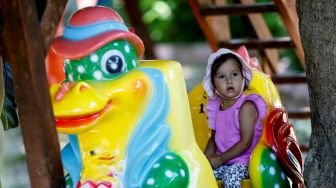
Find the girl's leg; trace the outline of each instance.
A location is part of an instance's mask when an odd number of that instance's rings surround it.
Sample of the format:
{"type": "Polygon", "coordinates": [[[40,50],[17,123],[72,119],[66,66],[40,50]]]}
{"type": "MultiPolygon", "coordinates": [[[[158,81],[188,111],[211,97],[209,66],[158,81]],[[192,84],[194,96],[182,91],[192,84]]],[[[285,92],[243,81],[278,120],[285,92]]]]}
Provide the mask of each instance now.
{"type": "Polygon", "coordinates": [[[222,179],[223,184],[225,188],[240,188],[241,182],[244,179],[248,178],[248,169],[247,165],[236,163],[238,164],[233,164],[229,166],[226,166],[222,179]]]}
{"type": "Polygon", "coordinates": [[[223,165],[214,170],[214,173],[216,180],[222,180],[223,175],[226,167],[225,166],[227,165],[223,165]]]}

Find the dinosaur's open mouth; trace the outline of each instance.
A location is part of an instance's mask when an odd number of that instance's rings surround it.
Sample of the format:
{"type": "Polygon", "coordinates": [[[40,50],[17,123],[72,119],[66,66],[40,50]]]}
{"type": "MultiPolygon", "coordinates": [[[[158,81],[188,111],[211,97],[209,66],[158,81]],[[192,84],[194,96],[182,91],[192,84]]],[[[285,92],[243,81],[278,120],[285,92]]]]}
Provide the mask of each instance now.
{"type": "Polygon", "coordinates": [[[112,101],[109,101],[102,109],[97,112],[92,113],[78,116],[66,117],[55,117],[55,122],[57,127],[60,128],[68,128],[79,127],[85,125],[90,124],[95,121],[105,113],[112,105],[112,101]]]}

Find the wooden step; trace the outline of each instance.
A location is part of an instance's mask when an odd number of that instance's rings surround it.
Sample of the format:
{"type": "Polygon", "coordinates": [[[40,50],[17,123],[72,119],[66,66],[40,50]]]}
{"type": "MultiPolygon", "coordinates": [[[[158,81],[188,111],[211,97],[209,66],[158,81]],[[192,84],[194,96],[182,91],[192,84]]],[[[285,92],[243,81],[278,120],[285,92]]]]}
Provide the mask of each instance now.
{"type": "MultiPolygon", "coordinates": [[[[307,82],[306,75],[304,74],[301,74],[297,75],[272,75],[271,78],[274,84],[306,84],[307,82]]],[[[288,111],[288,117],[290,118],[301,119],[310,118],[311,116],[311,112],[308,110],[304,111],[288,111]]]]}
{"type": "Polygon", "coordinates": [[[307,153],[309,150],[310,149],[309,146],[304,146],[300,145],[300,149],[302,153],[307,153]]]}
{"type": "Polygon", "coordinates": [[[274,84],[294,84],[307,83],[306,76],[305,74],[302,74],[298,75],[272,75],[271,78],[274,84]]]}
{"type": "Polygon", "coordinates": [[[221,48],[225,48],[236,49],[242,45],[244,45],[249,49],[257,49],[261,50],[269,48],[291,48],[295,47],[293,42],[292,41],[289,37],[280,37],[282,38],[264,39],[236,39],[221,41],[218,42],[218,46],[221,48]]]}
{"type": "Polygon", "coordinates": [[[247,4],[243,4],[223,5],[201,5],[200,7],[200,11],[203,16],[225,15],[242,15],[254,13],[276,12],[277,12],[278,8],[271,2],[264,2],[266,3],[247,4]]]}
{"type": "Polygon", "coordinates": [[[311,118],[311,112],[309,111],[290,111],[286,112],[288,113],[288,118],[301,119],[306,119],[311,118]]]}

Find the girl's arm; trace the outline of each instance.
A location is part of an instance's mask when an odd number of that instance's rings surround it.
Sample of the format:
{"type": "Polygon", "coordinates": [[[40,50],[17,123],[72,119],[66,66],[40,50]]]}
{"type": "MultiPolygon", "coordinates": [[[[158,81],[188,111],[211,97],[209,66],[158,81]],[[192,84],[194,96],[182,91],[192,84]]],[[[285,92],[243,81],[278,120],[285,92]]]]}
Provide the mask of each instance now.
{"type": "Polygon", "coordinates": [[[238,156],[248,149],[251,145],[253,140],[255,124],[258,118],[258,113],[256,108],[252,102],[248,101],[242,105],[239,116],[240,120],[240,132],[241,140],[234,145],[228,150],[222,154],[220,155],[212,156],[209,160],[213,168],[217,168],[218,167],[227,161],[228,161],[238,156]]]}
{"type": "Polygon", "coordinates": [[[213,156],[216,152],[217,148],[216,149],[215,138],[214,140],[215,136],[215,130],[212,130],[210,139],[209,140],[206,147],[205,152],[204,152],[206,157],[209,159],[209,157],[213,156]]]}

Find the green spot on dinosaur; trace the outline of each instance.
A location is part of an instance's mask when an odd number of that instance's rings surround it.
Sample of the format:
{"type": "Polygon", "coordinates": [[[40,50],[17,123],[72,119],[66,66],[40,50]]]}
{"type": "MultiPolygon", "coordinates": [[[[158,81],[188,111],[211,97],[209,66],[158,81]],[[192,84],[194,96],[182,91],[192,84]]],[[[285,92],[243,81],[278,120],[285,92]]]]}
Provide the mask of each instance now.
{"type": "Polygon", "coordinates": [[[167,153],[156,162],[150,170],[146,177],[142,187],[147,188],[157,187],[172,188],[177,188],[188,187],[189,181],[189,172],[188,168],[186,164],[182,158],[176,154],[172,152],[168,152],[170,153],[167,153]]]}
{"type": "Polygon", "coordinates": [[[262,182],[262,187],[277,188],[290,188],[290,185],[287,177],[281,167],[280,164],[275,155],[271,150],[272,149],[267,148],[262,152],[261,157],[261,162],[259,168],[261,172],[262,182]]]}

